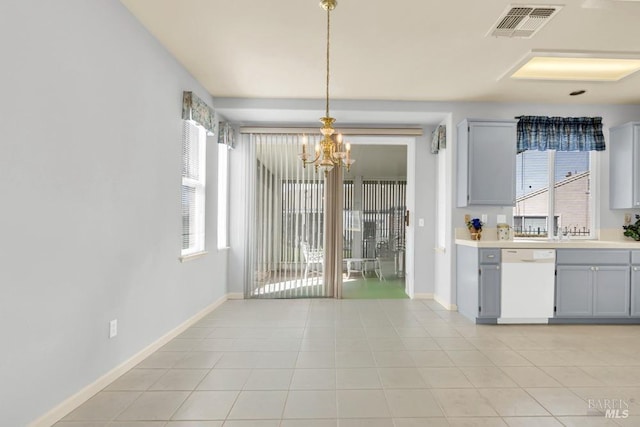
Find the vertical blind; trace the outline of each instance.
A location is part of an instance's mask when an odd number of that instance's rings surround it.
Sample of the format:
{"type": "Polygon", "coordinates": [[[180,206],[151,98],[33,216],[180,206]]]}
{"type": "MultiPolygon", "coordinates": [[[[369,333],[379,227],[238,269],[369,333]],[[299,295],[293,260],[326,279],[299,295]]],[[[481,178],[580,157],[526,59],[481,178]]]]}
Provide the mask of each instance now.
{"type": "Polygon", "coordinates": [[[363,180],[363,198],[362,202],[363,212],[363,253],[365,257],[375,257],[381,250],[394,252],[405,250],[406,229],[404,223],[404,218],[406,207],[406,180],[363,180]]]}
{"type": "Polygon", "coordinates": [[[255,148],[255,190],[253,194],[253,214],[250,229],[248,289],[245,296],[252,298],[294,298],[327,296],[322,275],[323,270],[324,214],[323,202],[324,178],[321,173],[315,173],[313,166],[303,168],[298,156],[301,149],[301,135],[251,134],[251,143],[255,148]]]}

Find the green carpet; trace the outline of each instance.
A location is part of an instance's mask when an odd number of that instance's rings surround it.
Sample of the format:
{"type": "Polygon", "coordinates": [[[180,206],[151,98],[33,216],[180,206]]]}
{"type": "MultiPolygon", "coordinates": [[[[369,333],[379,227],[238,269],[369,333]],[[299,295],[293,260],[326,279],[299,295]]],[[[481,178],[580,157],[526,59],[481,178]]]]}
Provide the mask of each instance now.
{"type": "Polygon", "coordinates": [[[351,280],[344,278],[342,295],[344,299],[409,299],[405,292],[405,282],[403,278],[394,278],[384,281],[380,281],[376,276],[365,279],[361,277],[354,280],[353,275],[351,280]]]}

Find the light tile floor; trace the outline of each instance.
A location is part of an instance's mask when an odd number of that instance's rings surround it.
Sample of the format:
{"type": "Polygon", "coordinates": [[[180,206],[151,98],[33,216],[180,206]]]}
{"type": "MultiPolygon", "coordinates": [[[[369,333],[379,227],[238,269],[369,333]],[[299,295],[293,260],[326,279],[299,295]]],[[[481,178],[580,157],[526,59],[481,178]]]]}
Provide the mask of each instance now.
{"type": "Polygon", "coordinates": [[[476,325],[454,312],[448,312],[432,301],[400,300],[248,300],[227,302],[57,423],[56,427],[303,427],[532,426],[640,426],[640,326],[548,325],[476,325]],[[620,418],[606,418],[602,410],[607,405],[620,409],[620,418]]]}

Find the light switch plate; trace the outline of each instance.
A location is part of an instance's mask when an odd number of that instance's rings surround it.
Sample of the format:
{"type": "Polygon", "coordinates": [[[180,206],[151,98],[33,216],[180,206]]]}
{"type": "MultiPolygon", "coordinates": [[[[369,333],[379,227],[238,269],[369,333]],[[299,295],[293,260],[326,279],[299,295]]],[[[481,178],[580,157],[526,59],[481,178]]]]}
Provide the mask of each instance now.
{"type": "Polygon", "coordinates": [[[109,321],[109,338],[114,338],[116,335],[117,337],[117,319],[116,319],[109,321]]]}
{"type": "Polygon", "coordinates": [[[418,223],[419,227],[424,227],[424,220],[423,218],[419,218],[418,223]]]}

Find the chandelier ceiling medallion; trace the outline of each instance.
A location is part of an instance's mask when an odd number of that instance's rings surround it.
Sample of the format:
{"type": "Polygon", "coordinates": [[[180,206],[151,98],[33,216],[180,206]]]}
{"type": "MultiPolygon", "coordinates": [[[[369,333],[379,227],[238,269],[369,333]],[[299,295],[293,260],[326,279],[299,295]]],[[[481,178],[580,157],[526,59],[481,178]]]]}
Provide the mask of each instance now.
{"type": "Polygon", "coordinates": [[[316,145],[314,158],[310,160],[306,147],[307,143],[307,137],[303,136],[302,152],[299,156],[305,166],[312,163],[315,167],[316,171],[319,169],[325,172],[325,176],[336,166],[344,166],[348,170],[355,160],[351,158],[350,151],[350,143],[343,144],[342,135],[338,134],[334,136],[335,132],[333,125],[335,119],[329,115],[329,92],[330,70],[330,13],[337,5],[337,0],[321,0],[320,5],[327,13],[327,32],[326,55],[326,103],[325,116],[320,119],[323,125],[321,129],[322,138],[320,142],[316,145]]]}

